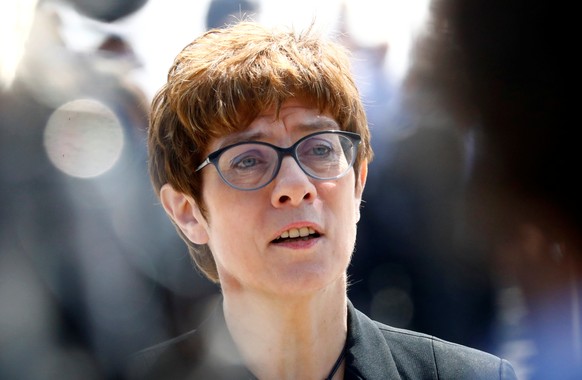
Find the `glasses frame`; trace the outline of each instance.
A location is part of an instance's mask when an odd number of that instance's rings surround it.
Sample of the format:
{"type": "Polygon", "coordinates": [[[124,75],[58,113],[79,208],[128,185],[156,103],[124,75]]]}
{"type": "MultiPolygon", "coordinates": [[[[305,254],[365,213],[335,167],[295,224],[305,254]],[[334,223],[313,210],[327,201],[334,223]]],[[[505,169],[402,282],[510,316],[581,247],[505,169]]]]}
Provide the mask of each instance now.
{"type": "Polygon", "coordinates": [[[319,180],[333,180],[341,178],[349,172],[356,160],[358,153],[359,146],[361,142],[361,137],[358,133],[338,130],[325,130],[309,134],[303,137],[287,148],[283,148],[266,142],[258,141],[244,141],[229,145],[219,149],[209,154],[203,162],[196,168],[195,172],[200,171],[209,164],[213,164],[221,178],[226,184],[235,189],[243,191],[252,191],[260,189],[271,183],[278,174],[283,160],[287,156],[291,156],[305,174],[314,179],[319,180]],[[273,149],[277,152],[278,162],[276,167],[273,171],[271,178],[263,185],[253,188],[246,189],[238,187],[230,183],[223,175],[219,168],[218,161],[223,153],[233,147],[244,144],[257,144],[267,146],[273,149]],[[348,138],[352,143],[355,149],[354,154],[349,165],[345,171],[337,176],[329,177],[319,177],[309,173],[304,168],[297,156],[297,147],[304,141],[308,139],[321,134],[337,134],[348,138]]]}

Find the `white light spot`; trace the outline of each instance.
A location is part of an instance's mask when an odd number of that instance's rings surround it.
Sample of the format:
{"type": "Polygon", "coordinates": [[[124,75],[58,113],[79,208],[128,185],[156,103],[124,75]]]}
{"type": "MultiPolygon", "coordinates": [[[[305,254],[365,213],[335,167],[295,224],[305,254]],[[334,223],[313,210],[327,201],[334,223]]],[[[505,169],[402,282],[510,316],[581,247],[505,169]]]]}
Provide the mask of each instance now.
{"type": "Polygon", "coordinates": [[[37,0],[20,0],[18,1],[0,1],[0,90],[9,88],[15,77],[19,62],[24,54],[25,46],[27,40],[33,23],[35,8],[37,4],[37,0]]]}
{"type": "Polygon", "coordinates": [[[82,178],[89,178],[98,176],[106,172],[113,167],[120,157],[124,142],[123,131],[119,119],[107,106],[95,100],[89,99],[81,99],[66,103],[53,112],[47,123],[44,135],[44,145],[49,158],[56,167],[70,176],[82,178]]]}

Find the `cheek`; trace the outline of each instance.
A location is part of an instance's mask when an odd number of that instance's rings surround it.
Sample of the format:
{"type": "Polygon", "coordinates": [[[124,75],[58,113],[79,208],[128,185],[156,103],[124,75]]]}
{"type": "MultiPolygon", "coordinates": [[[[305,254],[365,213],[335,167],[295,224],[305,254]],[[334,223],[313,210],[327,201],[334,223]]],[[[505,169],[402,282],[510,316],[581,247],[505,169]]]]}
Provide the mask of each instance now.
{"type": "Polygon", "coordinates": [[[214,215],[209,222],[209,244],[213,252],[228,250],[229,247],[236,245],[237,241],[243,241],[242,237],[246,235],[244,230],[246,223],[233,216],[238,214],[235,206],[226,206],[222,209],[214,210],[209,212],[211,216],[214,215]],[[228,210],[232,211],[232,213],[226,211],[228,210]]]}
{"type": "Polygon", "coordinates": [[[216,192],[207,203],[207,207],[209,218],[209,245],[217,261],[230,262],[237,260],[240,255],[235,255],[235,253],[245,249],[250,249],[253,245],[253,233],[258,227],[262,220],[260,213],[261,209],[247,193],[238,194],[227,191],[216,192]]]}
{"type": "Polygon", "coordinates": [[[355,189],[353,181],[347,181],[344,183],[339,183],[331,184],[321,187],[320,192],[321,198],[325,200],[322,205],[323,208],[328,210],[328,217],[334,226],[335,233],[338,238],[336,241],[342,247],[337,247],[340,251],[345,252],[351,258],[356,239],[357,229],[357,223],[360,217],[359,208],[359,200],[356,196],[355,189]]]}
{"type": "Polygon", "coordinates": [[[324,183],[318,190],[322,199],[324,199],[336,213],[339,221],[343,221],[348,225],[358,222],[360,217],[360,199],[356,193],[353,181],[348,178],[344,178],[341,182],[332,182],[324,183]]]}

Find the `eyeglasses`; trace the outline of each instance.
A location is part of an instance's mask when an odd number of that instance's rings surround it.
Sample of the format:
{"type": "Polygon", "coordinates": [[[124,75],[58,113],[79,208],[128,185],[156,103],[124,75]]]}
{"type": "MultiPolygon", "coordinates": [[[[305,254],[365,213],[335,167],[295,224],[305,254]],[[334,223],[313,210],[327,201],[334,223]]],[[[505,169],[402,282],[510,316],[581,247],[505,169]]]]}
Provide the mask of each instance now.
{"type": "Polygon", "coordinates": [[[269,184],[278,174],[284,156],[292,156],[303,172],[312,178],[319,180],[329,180],[338,179],[346,174],[353,166],[361,139],[357,133],[334,130],[318,132],[305,136],[288,148],[283,148],[264,142],[253,141],[236,143],[220,149],[212,153],[197,167],[196,171],[200,171],[209,164],[213,164],[224,182],[235,189],[247,191],[259,189],[269,184]]]}

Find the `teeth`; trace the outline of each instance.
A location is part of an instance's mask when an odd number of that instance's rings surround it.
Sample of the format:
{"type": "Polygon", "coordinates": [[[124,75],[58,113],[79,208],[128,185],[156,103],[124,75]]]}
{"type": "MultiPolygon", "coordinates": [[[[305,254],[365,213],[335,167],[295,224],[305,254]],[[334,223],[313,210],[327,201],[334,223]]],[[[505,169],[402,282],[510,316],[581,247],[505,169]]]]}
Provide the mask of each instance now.
{"type": "Polygon", "coordinates": [[[309,227],[302,227],[298,229],[297,228],[293,228],[287,231],[283,232],[280,236],[280,238],[289,238],[306,237],[310,235],[311,234],[315,234],[315,230],[313,228],[309,227]]]}

